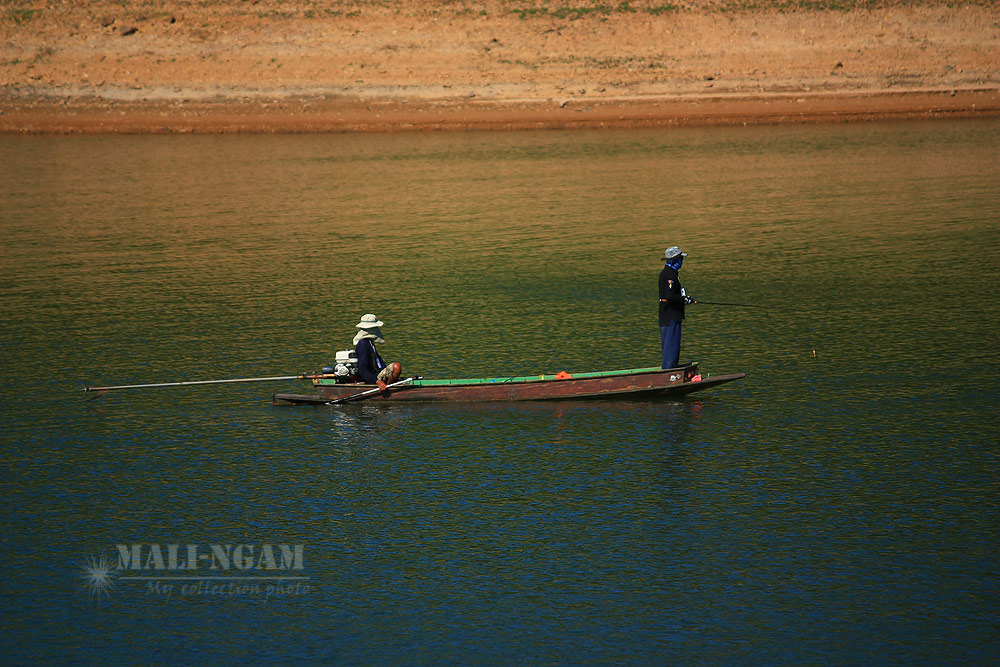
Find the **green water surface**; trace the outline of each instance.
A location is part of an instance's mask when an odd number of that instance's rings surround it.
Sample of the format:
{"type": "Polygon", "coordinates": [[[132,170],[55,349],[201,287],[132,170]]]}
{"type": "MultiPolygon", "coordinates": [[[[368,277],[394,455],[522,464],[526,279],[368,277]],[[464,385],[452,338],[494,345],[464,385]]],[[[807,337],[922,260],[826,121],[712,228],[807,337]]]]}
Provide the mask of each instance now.
{"type": "Polygon", "coordinates": [[[997,454],[1000,123],[981,121],[836,126],[584,132],[269,136],[0,137],[0,349],[2,353],[0,656],[10,663],[232,664],[989,664],[997,653],[997,454]],[[670,244],[690,253],[680,276],[696,299],[754,306],[692,306],[685,324],[682,357],[712,374],[747,372],[746,379],[681,400],[529,404],[273,407],[271,391],[308,391],[300,382],[142,390],[84,400],[82,386],[283,375],[320,369],[347,347],[364,312],[385,320],[382,355],[427,378],[521,376],[655,366],[659,358],[656,279],[670,244]],[[307,589],[278,594],[174,592],[112,572],[113,590],[93,595],[82,578],[89,558],[115,558],[117,544],[302,544],[307,589]]]}

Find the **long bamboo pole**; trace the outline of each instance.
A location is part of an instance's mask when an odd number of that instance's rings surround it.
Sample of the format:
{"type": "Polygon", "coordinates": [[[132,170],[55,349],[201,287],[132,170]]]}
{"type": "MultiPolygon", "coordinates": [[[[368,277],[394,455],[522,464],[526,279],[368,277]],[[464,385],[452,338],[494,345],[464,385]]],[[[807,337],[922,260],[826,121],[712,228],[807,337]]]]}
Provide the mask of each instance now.
{"type": "Polygon", "coordinates": [[[84,392],[94,392],[127,389],[151,388],[185,386],[250,382],[258,382],[321,378],[327,376],[315,374],[301,374],[300,375],[248,378],[174,382],[94,387],[84,386],[84,392]]]}

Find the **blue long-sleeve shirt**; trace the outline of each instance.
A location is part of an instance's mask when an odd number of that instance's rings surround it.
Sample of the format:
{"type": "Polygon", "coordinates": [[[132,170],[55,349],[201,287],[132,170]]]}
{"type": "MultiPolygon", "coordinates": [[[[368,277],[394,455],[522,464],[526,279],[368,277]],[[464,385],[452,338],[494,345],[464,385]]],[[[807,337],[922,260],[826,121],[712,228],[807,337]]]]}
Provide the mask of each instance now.
{"type": "Polygon", "coordinates": [[[370,339],[366,338],[359,341],[356,348],[359,372],[363,380],[367,383],[375,384],[378,374],[386,365],[382,358],[378,353],[373,341],[370,339]]]}

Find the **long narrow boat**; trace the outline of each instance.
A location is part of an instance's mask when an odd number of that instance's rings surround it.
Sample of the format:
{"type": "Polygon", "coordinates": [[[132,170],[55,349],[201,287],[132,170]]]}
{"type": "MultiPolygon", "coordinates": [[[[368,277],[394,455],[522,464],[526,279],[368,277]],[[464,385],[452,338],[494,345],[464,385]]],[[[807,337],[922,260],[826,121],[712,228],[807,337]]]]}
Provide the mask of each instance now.
{"type": "Polygon", "coordinates": [[[553,375],[459,379],[430,379],[418,378],[382,392],[376,391],[375,385],[356,383],[338,383],[335,379],[322,377],[313,379],[317,395],[277,393],[272,396],[275,405],[301,404],[322,404],[345,399],[367,392],[366,400],[391,401],[445,401],[468,402],[499,401],[527,401],[614,398],[640,398],[684,395],[743,378],[745,373],[703,377],[699,372],[697,363],[674,369],[648,368],[568,374],[564,372],[553,375]]]}

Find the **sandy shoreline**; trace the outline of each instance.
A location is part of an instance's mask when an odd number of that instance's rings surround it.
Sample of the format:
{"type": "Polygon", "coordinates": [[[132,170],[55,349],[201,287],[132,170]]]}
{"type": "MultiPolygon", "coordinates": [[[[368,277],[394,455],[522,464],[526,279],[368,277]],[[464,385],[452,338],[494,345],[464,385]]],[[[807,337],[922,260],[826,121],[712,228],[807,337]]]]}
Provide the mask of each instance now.
{"type": "Polygon", "coordinates": [[[84,134],[119,133],[270,133],[419,131],[669,127],[719,125],[749,125],[913,119],[1000,117],[1000,91],[991,89],[853,93],[694,96],[654,99],[629,99],[574,102],[430,100],[422,101],[325,99],[307,96],[268,100],[162,101],[41,100],[33,99],[6,105],[0,119],[0,132],[84,134]]]}
{"type": "Polygon", "coordinates": [[[1000,8],[992,1],[956,7],[932,2],[915,6],[884,4],[875,9],[791,10],[764,1],[743,12],[706,0],[676,6],[651,0],[609,5],[591,2],[541,4],[532,0],[432,3],[403,0],[369,3],[347,0],[315,5],[277,0],[119,4],[99,1],[81,6],[71,4],[35,9],[0,9],[0,133],[119,133],[298,132],[617,127],[787,123],[1000,116],[1000,8]]]}

